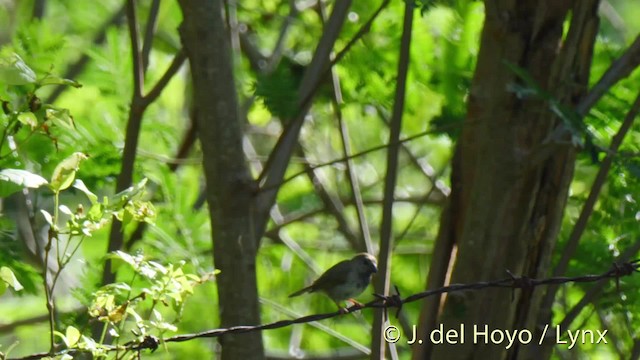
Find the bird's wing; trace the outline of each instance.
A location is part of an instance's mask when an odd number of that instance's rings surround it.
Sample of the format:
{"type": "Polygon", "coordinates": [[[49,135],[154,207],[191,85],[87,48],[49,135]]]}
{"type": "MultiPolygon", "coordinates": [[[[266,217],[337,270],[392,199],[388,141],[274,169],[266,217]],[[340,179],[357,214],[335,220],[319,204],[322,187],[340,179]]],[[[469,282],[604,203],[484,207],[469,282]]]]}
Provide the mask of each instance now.
{"type": "Polygon", "coordinates": [[[301,295],[308,292],[313,291],[313,285],[306,287],[293,293],[288,296],[289,298],[301,295]]]}
{"type": "Polygon", "coordinates": [[[317,279],[311,286],[314,291],[318,289],[325,289],[329,285],[332,287],[343,283],[347,281],[348,273],[350,270],[350,260],[345,260],[336,264],[330,268],[317,279]]]}

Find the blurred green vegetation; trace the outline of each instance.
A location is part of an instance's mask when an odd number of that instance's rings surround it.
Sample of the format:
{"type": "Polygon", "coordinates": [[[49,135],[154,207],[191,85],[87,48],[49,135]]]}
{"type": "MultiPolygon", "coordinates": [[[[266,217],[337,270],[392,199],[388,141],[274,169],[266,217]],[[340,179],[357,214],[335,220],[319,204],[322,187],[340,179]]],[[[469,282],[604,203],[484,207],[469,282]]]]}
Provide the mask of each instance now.
{"type": "MultiPolygon", "coordinates": [[[[11,167],[33,169],[48,179],[57,163],[75,151],[90,155],[76,176],[99,196],[113,194],[120,163],[132,86],[131,48],[124,19],[108,23],[123,1],[47,1],[43,19],[32,19],[33,1],[0,1],[0,47],[18,54],[38,73],[64,75],[70,65],[85,56],[89,60],[84,70],[74,77],[83,87],[65,89],[54,105],[71,110],[76,130],[53,129],[57,146],[45,135],[34,136],[20,151],[25,155],[11,160],[11,167]],[[104,25],[105,40],[97,44],[92,40],[104,25]]],[[[415,19],[402,138],[432,129],[436,133],[404,143],[408,151],[401,153],[393,228],[397,237],[392,262],[392,281],[404,296],[423,291],[440,212],[449,179],[452,146],[465,115],[465,103],[475,64],[485,9],[479,0],[437,1],[415,19]],[[440,189],[426,198],[437,181],[440,189]]],[[[161,263],[185,262],[186,271],[203,275],[213,270],[207,207],[193,209],[203,182],[198,145],[174,173],[168,166],[189,126],[189,77],[184,67],[145,114],[133,182],[148,178],[153,190],[148,194],[157,211],[156,221],[130,249],[161,263]]],[[[323,270],[353,254],[353,249],[305,174],[283,185],[277,203],[287,225],[270,224],[257,260],[263,323],[336,309],[332,302],[319,294],[289,300],[286,295],[312,281],[323,270]],[[293,241],[314,261],[308,264],[289,245],[293,241]]],[[[357,153],[387,142],[388,130],[386,124],[392,104],[403,8],[403,2],[393,1],[375,22],[371,30],[336,67],[344,99],[341,109],[351,136],[351,153],[357,153]]],[[[568,275],[600,273],[609,268],[615,256],[640,238],[640,160],[640,125],[636,121],[621,150],[629,156],[617,157],[568,275]]],[[[241,101],[247,117],[247,135],[258,152],[251,161],[264,161],[282,126],[279,117],[288,117],[298,80],[292,68],[279,67],[270,77],[258,73],[236,48],[235,74],[241,101]]],[[[306,353],[325,354],[368,347],[372,314],[367,311],[326,321],[262,332],[268,354],[306,353]]],[[[607,328],[628,335],[605,349],[581,348],[584,358],[614,356],[613,345],[629,353],[640,326],[639,276],[622,279],[618,293],[613,282],[580,321],[584,328],[607,328]]],[[[99,282],[109,234],[106,227],[84,241],[81,252],[66,271],[57,300],[63,320],[80,328],[82,319],[63,315],[86,303],[99,282]]],[[[593,83],[640,31],[640,4],[633,0],[609,0],[605,9],[593,65],[593,83]]],[[[294,158],[286,176],[303,171],[305,163],[318,164],[343,157],[339,131],[329,97],[318,99],[299,140],[307,158],[294,158]]],[[[289,12],[287,1],[248,0],[237,3],[237,20],[247,28],[244,34],[264,56],[270,55],[289,12]]],[[[638,89],[639,71],[609,92],[585,120],[597,143],[607,147],[638,89]]],[[[180,45],[177,29],[182,17],[176,1],[162,1],[145,84],[146,91],[161,77],[180,45]]],[[[372,239],[378,239],[385,160],[384,150],[354,159],[372,239]]],[[[26,292],[0,297],[0,328],[18,320],[47,314],[35,269],[27,265],[13,270],[27,287],[26,292]]],[[[283,48],[283,57],[301,67],[307,64],[323,29],[319,15],[309,8],[296,15],[283,48]]],[[[177,333],[190,333],[218,327],[218,309],[215,282],[207,282],[186,301],[177,333]]],[[[580,153],[557,250],[561,250],[585,200],[598,167],[589,154],[580,153]]],[[[47,350],[45,321],[0,332],[0,352],[15,344],[10,355],[16,357],[47,350]]],[[[346,220],[357,234],[357,217],[343,165],[331,165],[316,171],[332,194],[344,201],[346,220]]],[[[208,358],[218,349],[214,339],[203,339],[168,345],[144,357],[162,359],[208,358]]],[[[344,46],[373,12],[378,3],[355,1],[336,48],[344,46]]],[[[14,225],[6,218],[0,218],[0,266],[4,256],[21,256],[14,225]]],[[[589,284],[568,286],[561,292],[556,315],[558,320],[584,294],[589,284]]],[[[402,308],[408,323],[417,323],[421,302],[412,303],[402,308]]],[[[139,24],[145,24],[152,1],[138,1],[139,24]]],[[[37,194],[43,207],[51,207],[50,194],[43,190],[37,194]]],[[[410,347],[398,343],[402,359],[409,359],[410,347]]],[[[37,93],[41,100],[51,96],[54,86],[37,93]]],[[[79,202],[76,193],[64,195],[64,203],[79,202]]],[[[358,299],[363,302],[373,299],[370,288],[358,299]]],[[[11,97],[0,83],[0,99],[11,97]]],[[[122,271],[117,278],[125,282],[129,273],[122,271]]],[[[124,232],[130,235],[136,226],[130,225],[124,232]]]]}

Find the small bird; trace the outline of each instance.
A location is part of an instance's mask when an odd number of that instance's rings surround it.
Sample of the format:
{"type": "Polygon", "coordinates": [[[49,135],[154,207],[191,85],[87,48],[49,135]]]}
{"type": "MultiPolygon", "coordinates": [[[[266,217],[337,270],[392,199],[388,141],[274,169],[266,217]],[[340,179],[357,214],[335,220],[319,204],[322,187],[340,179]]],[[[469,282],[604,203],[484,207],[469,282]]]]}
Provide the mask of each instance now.
{"type": "Polygon", "coordinates": [[[367,253],[360,253],[349,260],[345,260],[338,263],[331,267],[309,286],[293,293],[288,297],[294,297],[309,292],[322,291],[333,300],[342,312],[343,310],[339,303],[341,301],[347,300],[355,304],[360,304],[352,299],[362,293],[369,284],[372,274],[377,272],[377,263],[375,257],[367,253]]]}

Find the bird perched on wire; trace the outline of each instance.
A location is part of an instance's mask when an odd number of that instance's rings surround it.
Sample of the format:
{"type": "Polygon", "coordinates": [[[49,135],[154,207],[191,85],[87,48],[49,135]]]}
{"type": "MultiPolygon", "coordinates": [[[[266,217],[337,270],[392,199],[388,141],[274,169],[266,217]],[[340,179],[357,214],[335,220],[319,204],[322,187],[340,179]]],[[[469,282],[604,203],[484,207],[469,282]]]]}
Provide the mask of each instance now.
{"type": "Polygon", "coordinates": [[[367,253],[360,253],[349,260],[345,260],[338,263],[331,267],[309,286],[293,293],[288,297],[294,297],[306,293],[319,291],[323,292],[331,298],[342,311],[347,310],[340,307],[340,302],[347,300],[355,304],[360,304],[352,298],[361,294],[369,284],[372,274],[377,272],[377,263],[375,257],[367,253]]]}

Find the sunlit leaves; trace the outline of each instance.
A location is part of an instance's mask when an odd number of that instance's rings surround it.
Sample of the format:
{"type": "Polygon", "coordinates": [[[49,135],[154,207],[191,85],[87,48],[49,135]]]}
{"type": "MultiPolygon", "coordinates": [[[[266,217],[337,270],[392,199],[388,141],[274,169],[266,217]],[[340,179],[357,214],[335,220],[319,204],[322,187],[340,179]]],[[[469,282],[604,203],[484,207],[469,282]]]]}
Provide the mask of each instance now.
{"type": "Polygon", "coordinates": [[[20,56],[14,53],[9,54],[0,54],[0,82],[9,85],[22,85],[31,84],[36,82],[36,73],[24,62],[20,56]]]}
{"type": "Polygon", "coordinates": [[[75,347],[81,338],[81,334],[79,330],[72,326],[68,326],[64,335],[60,332],[56,331],[55,333],[65,344],[67,348],[70,348],[75,347]]]}
{"type": "Polygon", "coordinates": [[[65,109],[57,108],[49,105],[45,111],[45,120],[50,120],[53,124],[58,125],[68,130],[75,130],[75,125],[72,117],[70,114],[69,110],[65,109]]]}
{"type": "Polygon", "coordinates": [[[0,197],[5,197],[23,188],[37,188],[48,183],[45,179],[38,175],[25,170],[17,169],[5,169],[0,171],[0,197]]]}
{"type": "Polygon", "coordinates": [[[2,266],[0,269],[0,295],[3,294],[7,287],[11,287],[15,291],[19,291],[23,289],[22,285],[17,279],[12,270],[8,267],[2,266]]]}
{"type": "Polygon", "coordinates": [[[37,118],[33,112],[27,111],[29,112],[25,112],[18,114],[17,118],[19,122],[25,125],[28,125],[31,129],[32,130],[36,128],[38,123],[37,118]]]}
{"type": "Polygon", "coordinates": [[[39,86],[54,85],[60,85],[71,86],[77,88],[83,87],[82,86],[82,85],[74,80],[66,79],[53,75],[47,75],[42,79],[38,81],[39,86]]]}
{"type": "Polygon", "coordinates": [[[283,59],[274,71],[269,74],[259,76],[255,88],[255,95],[263,100],[266,107],[273,115],[278,117],[282,120],[289,119],[296,114],[298,101],[298,89],[305,69],[300,65],[284,57],[283,59]]]}
{"type": "Polygon", "coordinates": [[[75,175],[79,168],[80,162],[88,158],[84,153],[76,152],[58,164],[53,173],[50,185],[51,189],[55,192],[59,192],[68,188],[72,183],[75,178],[75,175]]]}
{"type": "Polygon", "coordinates": [[[73,187],[83,192],[87,197],[90,201],[92,205],[96,204],[98,197],[92,192],[88,189],[82,180],[78,179],[74,182],[74,183],[73,187]]]}
{"type": "MultiPolygon", "coordinates": [[[[126,324],[132,327],[131,332],[141,338],[151,330],[156,331],[160,334],[166,331],[176,331],[176,319],[168,319],[158,306],[169,307],[179,315],[186,299],[192,293],[195,286],[206,281],[207,277],[202,278],[196,275],[185,273],[183,269],[184,263],[172,264],[164,264],[148,259],[140,253],[133,255],[121,251],[117,251],[107,256],[121,264],[125,264],[129,266],[143,283],[142,290],[137,294],[133,294],[133,288],[124,283],[109,284],[97,291],[89,310],[89,314],[100,321],[116,325],[130,319],[126,324]]],[[[118,336],[123,333],[118,330],[118,336]]]]}

